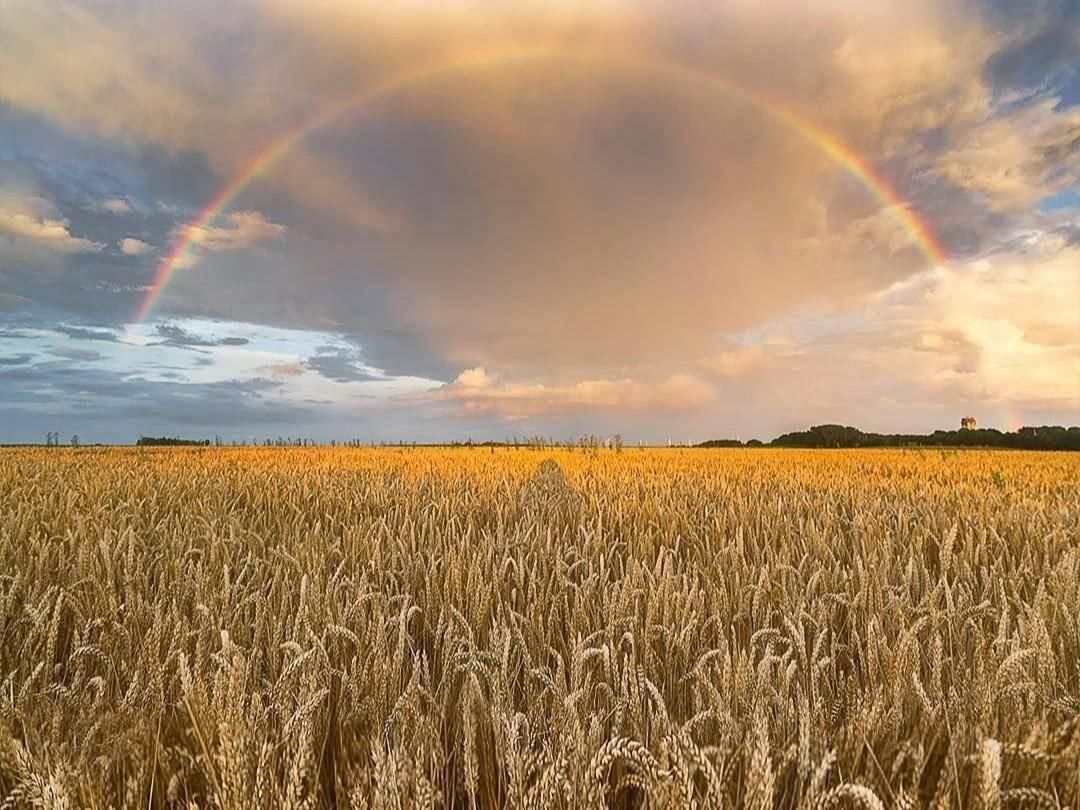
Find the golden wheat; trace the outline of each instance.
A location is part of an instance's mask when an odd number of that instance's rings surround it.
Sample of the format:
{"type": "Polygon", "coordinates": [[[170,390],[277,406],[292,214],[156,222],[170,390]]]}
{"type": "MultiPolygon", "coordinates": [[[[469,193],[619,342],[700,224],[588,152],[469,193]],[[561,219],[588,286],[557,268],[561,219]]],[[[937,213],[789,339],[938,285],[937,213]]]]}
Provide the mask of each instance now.
{"type": "Polygon", "coordinates": [[[578,807],[1080,807],[1080,456],[1018,452],[878,451],[539,451],[523,449],[103,449],[0,451],[0,807],[572,808],[578,807]]]}

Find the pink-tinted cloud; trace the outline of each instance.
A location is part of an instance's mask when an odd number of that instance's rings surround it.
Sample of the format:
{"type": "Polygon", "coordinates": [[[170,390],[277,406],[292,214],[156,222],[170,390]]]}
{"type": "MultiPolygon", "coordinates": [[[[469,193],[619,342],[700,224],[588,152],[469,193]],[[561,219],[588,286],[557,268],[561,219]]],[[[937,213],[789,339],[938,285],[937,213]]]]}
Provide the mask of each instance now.
{"type": "Polygon", "coordinates": [[[210,224],[190,228],[187,232],[190,238],[191,248],[177,265],[182,268],[189,268],[197,264],[201,254],[205,252],[240,251],[251,247],[263,241],[281,239],[286,233],[285,226],[269,221],[258,211],[244,210],[225,215],[223,224],[218,225],[210,224]]]}
{"type": "Polygon", "coordinates": [[[676,411],[699,407],[709,401],[714,395],[712,387],[701,379],[688,374],[677,374],[654,383],[645,383],[628,378],[608,380],[584,380],[558,385],[536,383],[504,382],[491,375],[480,366],[462,372],[453,382],[417,399],[421,400],[452,403],[462,415],[491,415],[514,419],[589,411],[676,411]]]}

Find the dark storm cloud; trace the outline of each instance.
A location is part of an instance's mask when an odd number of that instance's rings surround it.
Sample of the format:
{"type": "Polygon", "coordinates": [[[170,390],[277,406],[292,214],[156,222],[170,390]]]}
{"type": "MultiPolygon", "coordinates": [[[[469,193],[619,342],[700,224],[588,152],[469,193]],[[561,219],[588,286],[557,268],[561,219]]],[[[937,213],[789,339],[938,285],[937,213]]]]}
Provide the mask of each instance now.
{"type": "Polygon", "coordinates": [[[205,154],[196,150],[184,149],[173,151],[154,144],[144,144],[133,158],[142,173],[144,190],[148,198],[155,201],[156,215],[167,221],[185,221],[195,214],[220,186],[223,179],[211,166],[205,154]]]}
{"type": "Polygon", "coordinates": [[[276,401],[265,396],[280,386],[278,380],[258,378],[250,380],[200,383],[151,380],[104,369],[92,371],[76,367],[51,364],[38,364],[0,371],[0,411],[21,404],[60,403],[83,418],[100,418],[111,421],[124,419],[164,426],[199,426],[211,429],[215,426],[234,428],[300,419],[308,414],[307,409],[291,403],[276,401]]]}
{"type": "Polygon", "coordinates": [[[61,324],[54,327],[53,331],[57,332],[75,340],[90,341],[95,341],[116,342],[120,339],[118,333],[110,330],[89,328],[77,326],[61,324]]]}
{"type": "Polygon", "coordinates": [[[100,359],[102,355],[97,351],[72,347],[55,347],[48,350],[48,354],[70,360],[83,361],[87,361],[100,359]]]}
{"type": "Polygon", "coordinates": [[[214,346],[217,342],[196,335],[178,326],[170,324],[159,324],[156,328],[156,334],[164,339],[157,344],[181,348],[214,346]]]}
{"type": "Polygon", "coordinates": [[[98,208],[99,203],[125,189],[130,193],[133,177],[122,174],[123,157],[113,144],[91,137],[78,137],[45,121],[0,104],[0,186],[27,192],[55,203],[62,208],[83,211],[98,208]]]}
{"type": "Polygon", "coordinates": [[[456,376],[456,372],[448,362],[433,351],[418,334],[403,331],[388,324],[384,330],[342,336],[362,349],[362,354],[368,365],[394,375],[405,375],[447,381],[456,376]]]}
{"type": "MultiPolygon", "coordinates": [[[[44,269],[28,264],[5,268],[0,263],[0,289],[8,292],[15,302],[9,309],[20,311],[30,323],[51,327],[56,324],[75,320],[92,322],[101,326],[117,329],[130,322],[143,294],[143,286],[153,268],[134,265],[131,258],[100,253],[68,256],[60,267],[44,269]]],[[[4,294],[0,293],[0,309],[3,309],[4,294]]]]}
{"type": "Polygon", "coordinates": [[[305,362],[306,367],[335,382],[359,382],[380,379],[380,375],[375,374],[360,361],[358,354],[345,350],[332,350],[334,351],[319,354],[309,358],[305,362]]]}
{"type": "Polygon", "coordinates": [[[111,230],[102,233],[103,241],[116,242],[108,237],[135,225],[155,231],[167,230],[179,216],[187,219],[222,182],[202,153],[189,149],[170,150],[153,143],[124,144],[104,137],[59,126],[47,119],[0,102],[0,181],[9,186],[32,187],[79,217],[79,221],[111,230]]]}
{"type": "Polygon", "coordinates": [[[213,338],[202,337],[174,324],[157,324],[156,334],[164,339],[157,344],[177,348],[198,348],[222,346],[243,346],[249,343],[248,339],[237,337],[213,338]]]}

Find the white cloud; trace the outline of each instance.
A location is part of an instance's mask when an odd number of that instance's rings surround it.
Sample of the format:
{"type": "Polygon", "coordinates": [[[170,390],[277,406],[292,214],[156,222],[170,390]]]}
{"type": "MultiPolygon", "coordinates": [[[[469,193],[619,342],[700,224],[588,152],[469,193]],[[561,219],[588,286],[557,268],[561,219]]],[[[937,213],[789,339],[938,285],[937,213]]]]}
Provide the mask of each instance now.
{"type": "Polygon", "coordinates": [[[131,256],[138,256],[143,255],[149,252],[153,249],[151,245],[139,239],[132,237],[125,237],[119,241],[118,245],[122,253],[131,256]]]}

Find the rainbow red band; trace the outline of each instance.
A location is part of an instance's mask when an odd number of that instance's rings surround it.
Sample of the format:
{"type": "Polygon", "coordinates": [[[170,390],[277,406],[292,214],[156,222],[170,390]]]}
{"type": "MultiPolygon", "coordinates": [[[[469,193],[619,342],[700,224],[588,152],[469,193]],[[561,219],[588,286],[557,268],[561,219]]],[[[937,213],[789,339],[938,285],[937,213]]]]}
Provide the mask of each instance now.
{"type": "Polygon", "coordinates": [[[195,218],[180,229],[168,252],[159,263],[149,289],[140,304],[134,320],[139,324],[146,319],[176,272],[182,266],[204,231],[237,197],[254,180],[265,173],[311,133],[329,124],[350,111],[448,74],[479,71],[515,62],[557,58],[662,74],[677,81],[691,83],[738,98],[803,136],[860,182],[877,200],[885,205],[911,238],[912,244],[934,265],[944,264],[948,256],[930,228],[883,176],[875,172],[871,164],[852,148],[808,119],[778,102],[708,72],[675,64],[623,57],[571,54],[555,49],[518,47],[479,52],[398,73],[345,99],[334,102],[269,144],[246,163],[242,169],[220,189],[195,218]]]}

